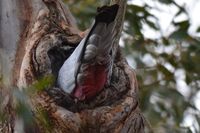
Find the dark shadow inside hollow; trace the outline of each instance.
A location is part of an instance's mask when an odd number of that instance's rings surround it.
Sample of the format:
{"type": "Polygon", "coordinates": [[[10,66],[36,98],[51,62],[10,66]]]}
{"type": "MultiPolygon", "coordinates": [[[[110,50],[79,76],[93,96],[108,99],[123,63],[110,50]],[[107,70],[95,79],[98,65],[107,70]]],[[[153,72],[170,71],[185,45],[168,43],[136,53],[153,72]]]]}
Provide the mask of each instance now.
{"type": "Polygon", "coordinates": [[[55,82],[53,87],[49,88],[47,88],[47,92],[50,96],[56,103],[56,104],[65,108],[71,111],[76,112],[76,111],[74,108],[75,104],[74,100],[70,95],[65,92],[60,88],[59,88],[57,84],[57,80],[58,74],[60,69],[64,63],[70,56],[72,54],[79,42],[77,42],[77,44],[73,44],[66,42],[65,38],[64,40],[62,39],[60,44],[51,48],[47,53],[51,63],[51,69],[52,73],[55,78],[55,82]]]}
{"type": "Polygon", "coordinates": [[[57,80],[58,73],[60,69],[64,63],[67,58],[71,55],[75,48],[76,47],[69,46],[70,45],[66,46],[59,46],[61,47],[57,46],[53,47],[48,51],[48,55],[51,62],[51,65],[52,73],[56,78],[57,80]]]}

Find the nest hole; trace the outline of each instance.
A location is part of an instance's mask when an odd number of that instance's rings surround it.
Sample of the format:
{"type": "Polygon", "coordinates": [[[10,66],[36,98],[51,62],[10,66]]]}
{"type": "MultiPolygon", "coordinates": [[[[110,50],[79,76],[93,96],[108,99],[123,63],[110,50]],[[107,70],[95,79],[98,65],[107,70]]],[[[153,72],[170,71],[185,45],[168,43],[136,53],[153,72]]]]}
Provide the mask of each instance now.
{"type": "MultiPolygon", "coordinates": [[[[129,88],[129,80],[123,69],[123,67],[119,66],[120,62],[119,60],[117,64],[116,62],[113,67],[113,73],[112,71],[111,81],[109,85],[107,84],[105,85],[103,90],[96,96],[94,98],[87,101],[78,101],[75,99],[69,94],[65,93],[62,89],[57,86],[56,82],[55,81],[55,85],[47,90],[48,94],[50,95],[57,105],[61,106],[72,112],[80,112],[81,110],[88,109],[93,109],[97,107],[104,106],[108,106],[113,104],[117,104],[118,101],[119,103],[121,98],[121,101],[127,92],[128,92],[129,88]]],[[[57,79],[58,73],[60,69],[65,61],[73,52],[75,48],[76,47],[68,46],[64,46],[60,47],[58,46],[54,46],[56,47],[52,47],[48,52],[48,55],[50,59],[51,63],[52,73],[56,78],[57,81],[57,79]]]]}

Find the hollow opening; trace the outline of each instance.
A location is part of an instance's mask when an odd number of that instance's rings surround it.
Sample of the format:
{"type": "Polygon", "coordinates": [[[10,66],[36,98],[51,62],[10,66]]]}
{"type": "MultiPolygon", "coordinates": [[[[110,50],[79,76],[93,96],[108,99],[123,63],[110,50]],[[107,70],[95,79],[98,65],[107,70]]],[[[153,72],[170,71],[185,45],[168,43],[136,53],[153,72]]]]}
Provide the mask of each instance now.
{"type": "MultiPolygon", "coordinates": [[[[91,109],[102,106],[108,106],[114,104],[112,103],[120,102],[119,99],[123,99],[122,97],[126,94],[129,89],[128,84],[128,79],[122,67],[119,67],[116,62],[113,67],[113,72],[111,77],[111,81],[109,85],[105,85],[103,90],[96,96],[92,99],[90,99],[87,101],[78,101],[75,99],[69,94],[68,94],[58,87],[56,83],[55,82],[55,86],[49,89],[48,90],[49,95],[53,98],[57,105],[61,106],[72,112],[78,112],[85,109],[91,109]]],[[[52,73],[56,78],[56,82],[57,80],[58,72],[67,58],[72,54],[75,49],[76,44],[72,46],[70,45],[63,45],[61,46],[57,46],[53,47],[48,51],[48,55],[51,62],[52,73]]]]}

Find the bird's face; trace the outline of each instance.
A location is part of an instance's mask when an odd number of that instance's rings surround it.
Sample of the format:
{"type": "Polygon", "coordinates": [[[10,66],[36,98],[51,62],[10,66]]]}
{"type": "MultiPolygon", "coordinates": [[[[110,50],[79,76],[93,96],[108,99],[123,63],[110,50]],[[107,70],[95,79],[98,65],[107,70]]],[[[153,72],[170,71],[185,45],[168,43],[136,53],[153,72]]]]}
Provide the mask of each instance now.
{"type": "Polygon", "coordinates": [[[65,62],[59,71],[58,80],[57,82],[60,88],[64,90],[65,92],[69,93],[74,97],[81,101],[90,99],[97,95],[101,91],[108,80],[110,75],[111,75],[112,69],[113,58],[111,53],[112,49],[114,36],[113,37],[113,32],[115,25],[115,18],[117,14],[118,9],[118,5],[114,5],[109,7],[107,6],[98,9],[98,12],[93,25],[90,31],[87,36],[83,39],[69,58],[65,62]]]}

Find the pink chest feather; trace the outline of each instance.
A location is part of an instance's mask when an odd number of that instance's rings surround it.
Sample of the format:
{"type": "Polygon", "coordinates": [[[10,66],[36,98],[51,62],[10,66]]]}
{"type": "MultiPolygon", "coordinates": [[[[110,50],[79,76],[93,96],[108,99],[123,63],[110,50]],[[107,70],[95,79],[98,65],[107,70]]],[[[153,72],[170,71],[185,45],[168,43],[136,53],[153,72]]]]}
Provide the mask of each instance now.
{"type": "Polygon", "coordinates": [[[74,90],[73,95],[73,96],[77,98],[79,99],[77,100],[85,100],[89,99],[93,97],[99,92],[103,89],[103,87],[105,84],[107,80],[107,73],[105,69],[105,66],[101,65],[94,65],[96,66],[91,66],[86,70],[90,73],[86,76],[88,77],[85,77],[82,85],[77,84],[74,90]]]}

